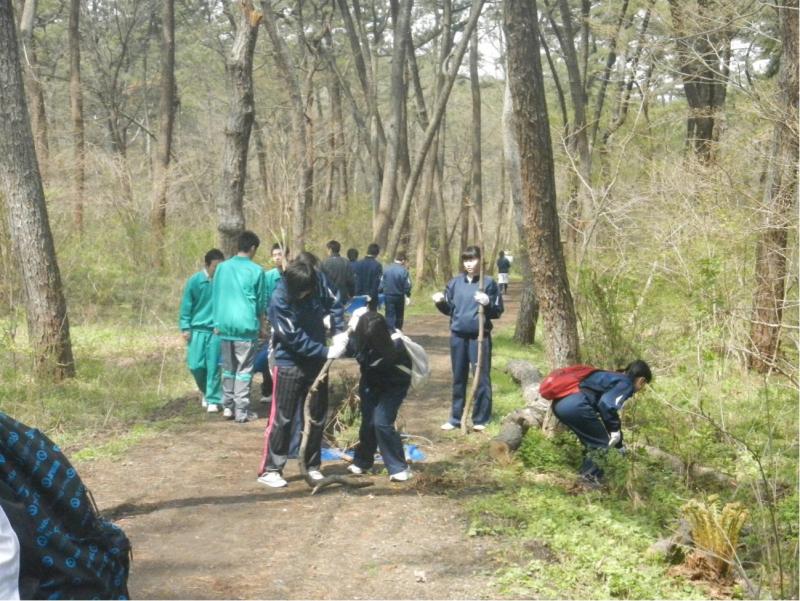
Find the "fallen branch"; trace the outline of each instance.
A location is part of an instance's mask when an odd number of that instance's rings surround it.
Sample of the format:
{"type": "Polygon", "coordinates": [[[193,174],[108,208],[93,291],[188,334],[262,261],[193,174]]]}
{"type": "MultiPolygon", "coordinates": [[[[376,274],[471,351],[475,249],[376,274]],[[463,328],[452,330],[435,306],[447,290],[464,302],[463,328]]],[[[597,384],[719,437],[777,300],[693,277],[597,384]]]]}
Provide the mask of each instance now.
{"type": "Polygon", "coordinates": [[[316,480],[310,477],[306,463],[306,452],[311,426],[324,427],[324,415],[320,423],[311,419],[310,404],[321,383],[327,378],[333,359],[328,359],[311,385],[304,401],[304,421],[301,446],[299,452],[299,466],[300,474],[312,489],[311,495],[315,494],[320,490],[332,484],[338,484],[352,488],[361,488],[373,485],[372,481],[366,480],[357,481],[344,475],[336,475],[326,476],[320,480],[316,480]]]}

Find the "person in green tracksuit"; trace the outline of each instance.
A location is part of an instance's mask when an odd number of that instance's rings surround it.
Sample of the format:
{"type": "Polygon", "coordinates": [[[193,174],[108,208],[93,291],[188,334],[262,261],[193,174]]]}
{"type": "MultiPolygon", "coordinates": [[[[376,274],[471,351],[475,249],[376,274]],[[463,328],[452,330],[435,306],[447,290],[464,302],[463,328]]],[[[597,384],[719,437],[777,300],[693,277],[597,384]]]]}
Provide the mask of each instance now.
{"type": "Polygon", "coordinates": [[[225,417],[243,423],[258,418],[250,409],[250,386],[259,336],[265,331],[265,318],[266,282],[263,268],[252,260],[261,241],[254,232],[246,230],[240,234],[238,242],[238,253],[218,266],[213,283],[213,328],[221,339],[223,407],[225,417]]]}
{"type": "Polygon", "coordinates": [[[191,276],[186,282],[180,306],[179,327],[187,344],[187,364],[203,397],[202,401],[209,413],[218,412],[221,402],[221,382],[219,369],[220,347],[220,339],[213,333],[212,284],[216,268],[224,259],[223,253],[215,248],[208,251],[204,256],[205,268],[191,276]]]}

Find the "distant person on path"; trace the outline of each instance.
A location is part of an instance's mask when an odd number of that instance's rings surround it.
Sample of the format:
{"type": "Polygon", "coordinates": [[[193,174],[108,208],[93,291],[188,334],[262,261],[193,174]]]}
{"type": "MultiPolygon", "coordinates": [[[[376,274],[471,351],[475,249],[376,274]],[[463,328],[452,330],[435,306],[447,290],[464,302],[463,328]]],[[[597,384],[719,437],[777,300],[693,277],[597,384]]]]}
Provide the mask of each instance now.
{"type": "MultiPolygon", "coordinates": [[[[281,475],[286,463],[292,434],[292,421],[299,403],[304,403],[306,395],[327,359],[340,358],[346,350],[348,338],[343,317],[344,313],[338,296],[323,274],[315,269],[316,258],[309,253],[301,253],[287,268],[273,295],[268,316],[273,327],[273,350],[275,365],[275,389],[270,420],[265,435],[265,445],[257,482],[272,487],[282,487],[288,485],[281,475]],[[334,334],[332,346],[326,347],[326,328],[323,321],[325,316],[330,316],[331,328],[334,334]]],[[[322,479],[321,467],[321,446],[324,423],[328,405],[328,384],[326,379],[319,387],[310,404],[312,424],[306,447],[306,456],[299,459],[307,465],[309,476],[316,480],[322,479]]]]}
{"type": "Polygon", "coordinates": [[[348,260],[340,256],[341,244],[335,240],[330,240],[326,246],[329,256],[321,263],[321,270],[338,291],[342,305],[346,305],[355,292],[355,278],[353,273],[350,268],[348,260]]]}
{"type": "Polygon", "coordinates": [[[387,325],[392,332],[396,329],[402,329],[404,322],[404,308],[409,304],[412,287],[411,279],[407,267],[407,258],[405,252],[399,252],[396,256],[393,264],[387,266],[383,273],[379,290],[385,295],[385,313],[387,325]]]}
{"type": "Polygon", "coordinates": [[[610,448],[623,448],[620,413],[626,401],[652,381],[652,371],[644,360],[635,360],[621,372],[597,370],[580,381],[580,391],[553,402],[552,409],[557,418],[563,423],[578,437],[584,448],[584,459],[579,471],[582,478],[591,483],[597,483],[603,478],[603,471],[594,461],[592,455],[597,453],[604,454],[610,448]]]}
{"type": "MultiPolygon", "coordinates": [[[[271,257],[274,267],[265,273],[266,296],[264,312],[268,313],[270,301],[278,282],[282,276],[283,270],[289,259],[289,250],[277,241],[271,248],[271,257]]],[[[271,374],[271,367],[269,363],[270,341],[271,337],[268,331],[266,340],[261,346],[254,361],[254,371],[262,373],[261,396],[260,402],[267,405],[271,402],[273,384],[271,374]]]]}
{"type": "Polygon", "coordinates": [[[356,448],[353,463],[347,468],[352,474],[360,475],[372,468],[375,460],[375,452],[379,449],[391,481],[405,481],[411,478],[412,474],[406,461],[402,441],[394,426],[399,408],[406,396],[411,380],[411,360],[399,335],[393,336],[386,320],[381,314],[362,308],[355,311],[348,325],[354,333],[348,348],[354,355],[360,367],[359,395],[361,402],[361,423],[359,433],[359,442],[356,448]]]}
{"type": "Polygon", "coordinates": [[[358,262],[359,252],[356,248],[351,248],[347,250],[346,254],[349,263],[349,267],[353,276],[353,295],[356,296],[358,288],[357,277],[357,271],[356,266],[358,262]]]}
{"type": "Polygon", "coordinates": [[[506,294],[508,285],[511,263],[505,255],[504,251],[499,251],[499,257],[496,263],[498,270],[498,283],[500,294],[506,294]]]}
{"type": "Polygon", "coordinates": [[[381,278],[383,270],[381,264],[375,259],[380,253],[380,248],[376,243],[372,243],[368,246],[367,255],[356,264],[356,296],[369,295],[373,301],[377,302],[381,278]]]}
{"type": "Polygon", "coordinates": [[[213,323],[215,331],[221,339],[223,402],[225,417],[241,424],[256,418],[256,414],[250,410],[250,388],[259,336],[265,333],[266,278],[263,268],[252,260],[261,242],[255,233],[245,230],[240,234],[237,254],[219,265],[215,273],[213,289],[213,323]]]}
{"type": "Polygon", "coordinates": [[[484,334],[481,371],[472,416],[474,429],[478,431],[484,430],[491,417],[492,407],[492,392],[490,375],[492,342],[491,338],[492,320],[500,317],[505,309],[496,284],[490,276],[484,276],[484,293],[479,290],[481,251],[478,246],[468,246],[461,255],[464,271],[449,281],[444,293],[438,292],[431,296],[439,311],[450,317],[450,345],[453,376],[451,417],[440,428],[444,430],[451,430],[460,427],[464,407],[470,368],[474,370],[477,363],[478,337],[479,330],[478,313],[479,304],[484,307],[484,334]]]}
{"type": "Polygon", "coordinates": [[[209,413],[217,413],[222,402],[221,381],[219,368],[220,350],[220,338],[213,332],[213,311],[212,300],[213,278],[218,265],[224,260],[224,255],[219,249],[213,248],[204,255],[204,269],[191,276],[186,282],[180,306],[179,317],[179,326],[184,340],[187,344],[187,365],[202,396],[202,403],[209,413]]]}

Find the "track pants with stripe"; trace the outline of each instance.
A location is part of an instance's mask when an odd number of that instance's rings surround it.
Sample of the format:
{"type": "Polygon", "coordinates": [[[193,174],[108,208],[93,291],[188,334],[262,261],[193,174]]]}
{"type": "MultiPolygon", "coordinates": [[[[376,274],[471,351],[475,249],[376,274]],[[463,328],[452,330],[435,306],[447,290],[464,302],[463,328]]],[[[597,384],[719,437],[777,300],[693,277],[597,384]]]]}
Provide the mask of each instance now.
{"type": "MultiPolygon", "coordinates": [[[[303,403],[312,384],[322,367],[321,363],[314,363],[309,366],[277,366],[274,373],[273,416],[268,427],[265,455],[259,472],[269,471],[282,472],[287,461],[292,437],[292,422],[299,405],[303,403]]],[[[311,422],[306,449],[305,462],[309,470],[319,469],[321,462],[320,451],[328,405],[328,382],[326,378],[319,386],[310,403],[310,414],[311,422]]]]}

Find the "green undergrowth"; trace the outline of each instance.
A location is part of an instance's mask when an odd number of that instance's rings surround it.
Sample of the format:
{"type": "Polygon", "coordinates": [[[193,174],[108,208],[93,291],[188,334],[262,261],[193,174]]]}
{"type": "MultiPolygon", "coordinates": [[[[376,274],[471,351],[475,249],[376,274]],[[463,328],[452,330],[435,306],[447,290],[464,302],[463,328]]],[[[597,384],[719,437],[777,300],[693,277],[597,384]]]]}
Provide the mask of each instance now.
{"type": "Polygon", "coordinates": [[[0,410],[26,424],[39,428],[69,452],[72,458],[91,459],[103,456],[116,456],[141,439],[164,428],[194,422],[202,417],[194,384],[185,365],[184,346],[177,333],[159,325],[138,326],[121,323],[100,322],[72,326],[71,331],[77,375],[58,384],[34,383],[29,370],[30,360],[26,342],[22,336],[3,351],[0,372],[0,410]]]}
{"type": "MultiPolygon", "coordinates": [[[[723,502],[741,502],[752,516],[742,533],[738,557],[750,577],[769,582],[776,591],[774,552],[781,546],[785,568],[795,566],[797,549],[796,406],[790,387],[764,383],[711,362],[697,369],[689,364],[659,371],[653,385],[628,402],[622,419],[627,453],[596,458],[606,473],[605,487],[591,491],[578,484],[577,473],[583,452],[575,436],[566,431],[549,440],[538,430],[530,429],[509,465],[476,462],[475,468],[491,483],[484,494],[466,498],[470,535],[495,538],[501,543],[493,582],[499,593],[513,597],[556,598],[701,598],[709,596],[712,584],[692,582],[669,573],[670,564],[647,551],[653,543],[676,530],[685,502],[718,494],[723,502]],[[703,465],[737,483],[734,487],[677,472],[647,454],[645,446],[653,446],[670,453],[686,465],[703,465]]],[[[525,348],[512,341],[512,326],[507,324],[495,330],[493,360],[494,419],[488,429],[489,438],[498,432],[503,416],[524,405],[519,386],[503,371],[509,360],[528,360],[546,375],[548,366],[540,343],[525,348]]],[[[796,582],[786,577],[784,591],[795,590],[796,582]]],[[[738,584],[729,595],[743,595],[738,584]]]]}

